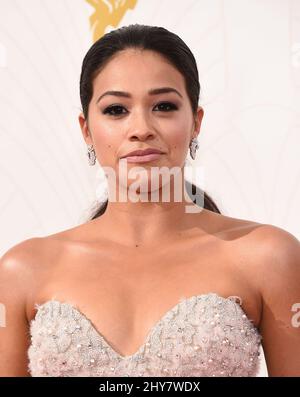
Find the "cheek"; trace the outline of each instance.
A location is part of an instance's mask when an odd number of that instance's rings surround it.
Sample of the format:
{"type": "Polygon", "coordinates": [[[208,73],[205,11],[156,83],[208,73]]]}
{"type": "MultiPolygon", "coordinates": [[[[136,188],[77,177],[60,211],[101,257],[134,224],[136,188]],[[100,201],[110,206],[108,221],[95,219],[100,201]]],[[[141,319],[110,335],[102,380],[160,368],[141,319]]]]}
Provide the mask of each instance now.
{"type": "Polygon", "coordinates": [[[111,165],[112,167],[115,163],[117,156],[117,152],[120,142],[118,136],[114,133],[108,129],[98,125],[97,126],[95,123],[90,126],[92,132],[95,150],[96,150],[97,157],[101,165],[104,166],[111,165]]]}
{"type": "Polygon", "coordinates": [[[182,123],[184,124],[178,124],[175,129],[172,130],[172,134],[170,134],[169,141],[170,152],[173,159],[182,159],[186,157],[186,153],[189,145],[189,138],[188,129],[186,123],[182,123]]]}

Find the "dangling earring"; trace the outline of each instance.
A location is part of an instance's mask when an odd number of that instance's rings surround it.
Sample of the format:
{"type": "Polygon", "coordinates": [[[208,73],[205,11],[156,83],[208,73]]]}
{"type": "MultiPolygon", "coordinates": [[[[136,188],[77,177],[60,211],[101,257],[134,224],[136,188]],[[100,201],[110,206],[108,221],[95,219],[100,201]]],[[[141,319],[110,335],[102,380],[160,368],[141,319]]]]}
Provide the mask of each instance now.
{"type": "Polygon", "coordinates": [[[89,165],[91,166],[95,165],[96,161],[96,155],[95,151],[93,147],[93,145],[88,145],[88,151],[87,153],[89,165]]]}
{"type": "Polygon", "coordinates": [[[199,147],[198,143],[197,138],[193,138],[190,143],[190,154],[193,160],[194,160],[196,156],[196,152],[199,147]]]}

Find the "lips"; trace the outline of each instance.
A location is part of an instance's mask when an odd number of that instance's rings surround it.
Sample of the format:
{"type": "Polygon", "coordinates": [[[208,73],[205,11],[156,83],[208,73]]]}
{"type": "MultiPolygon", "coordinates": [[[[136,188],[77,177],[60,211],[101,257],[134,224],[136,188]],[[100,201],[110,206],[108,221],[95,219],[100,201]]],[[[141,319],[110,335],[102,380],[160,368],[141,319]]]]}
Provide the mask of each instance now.
{"type": "Polygon", "coordinates": [[[136,156],[128,156],[123,159],[130,163],[145,163],[150,162],[155,160],[159,160],[160,158],[163,154],[161,153],[153,153],[149,154],[136,156]]]}
{"type": "Polygon", "coordinates": [[[123,156],[121,158],[137,156],[143,156],[153,154],[163,154],[163,152],[161,150],[153,148],[148,148],[143,150],[141,149],[135,150],[130,152],[123,156]]]}

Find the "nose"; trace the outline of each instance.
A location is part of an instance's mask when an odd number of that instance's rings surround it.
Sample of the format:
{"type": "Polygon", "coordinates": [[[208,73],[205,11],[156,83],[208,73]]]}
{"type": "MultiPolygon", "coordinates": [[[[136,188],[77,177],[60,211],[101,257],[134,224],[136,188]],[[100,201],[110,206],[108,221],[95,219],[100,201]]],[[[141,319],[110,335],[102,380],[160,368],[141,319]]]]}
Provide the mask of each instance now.
{"type": "Polygon", "coordinates": [[[145,140],[151,138],[155,138],[156,134],[147,116],[144,112],[140,111],[141,112],[136,112],[132,117],[130,121],[131,124],[128,137],[132,140],[133,139],[145,140]]]}

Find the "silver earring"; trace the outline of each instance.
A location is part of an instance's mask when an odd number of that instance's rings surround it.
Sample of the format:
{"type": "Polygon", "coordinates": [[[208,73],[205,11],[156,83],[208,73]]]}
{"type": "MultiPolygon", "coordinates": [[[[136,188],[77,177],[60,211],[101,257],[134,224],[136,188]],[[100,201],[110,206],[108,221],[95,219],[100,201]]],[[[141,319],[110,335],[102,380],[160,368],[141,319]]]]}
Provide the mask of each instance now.
{"type": "Polygon", "coordinates": [[[199,145],[197,139],[198,138],[193,138],[190,143],[190,154],[193,160],[194,160],[196,156],[196,152],[199,147],[199,145]]]}
{"type": "Polygon", "coordinates": [[[91,166],[95,165],[96,161],[96,155],[95,151],[93,147],[93,145],[88,145],[88,151],[87,153],[89,165],[91,166]]]}

